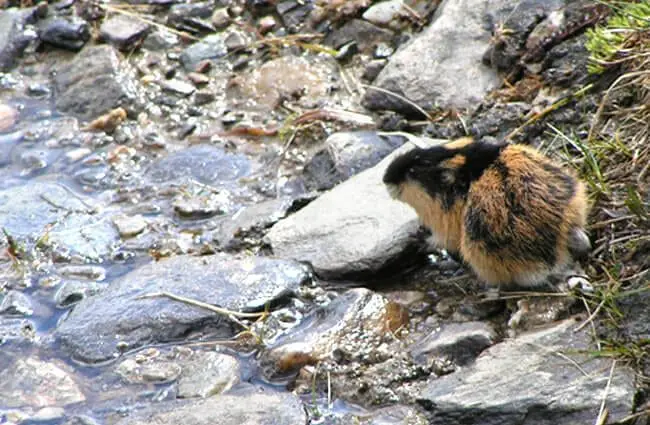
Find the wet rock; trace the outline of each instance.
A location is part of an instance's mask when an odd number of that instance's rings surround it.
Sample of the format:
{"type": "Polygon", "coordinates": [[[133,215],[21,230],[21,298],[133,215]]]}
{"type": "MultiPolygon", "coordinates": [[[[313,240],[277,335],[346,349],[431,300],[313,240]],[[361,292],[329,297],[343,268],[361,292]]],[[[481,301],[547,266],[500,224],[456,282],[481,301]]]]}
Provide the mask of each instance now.
{"type": "Polygon", "coordinates": [[[410,147],[404,146],[375,166],[356,175],[318,198],[297,212],[274,225],[266,236],[276,256],[291,258],[310,263],[318,275],[324,278],[364,277],[396,267],[404,267],[417,260],[423,246],[423,237],[418,220],[413,210],[391,198],[382,182],[383,172],[394,156],[408,151],[410,147]]]}
{"type": "Polygon", "coordinates": [[[226,47],[229,52],[237,51],[246,47],[248,43],[247,37],[241,32],[237,31],[233,31],[228,34],[225,40],[226,47]]]}
{"type": "Polygon", "coordinates": [[[196,42],[185,49],[180,55],[179,59],[185,70],[189,72],[194,70],[201,61],[219,59],[227,54],[227,49],[223,34],[214,34],[204,38],[203,40],[196,42]]]}
{"type": "Polygon", "coordinates": [[[260,67],[249,72],[242,79],[240,84],[231,86],[228,91],[228,99],[236,104],[246,102],[248,108],[252,99],[256,101],[261,109],[274,109],[282,99],[291,99],[301,105],[300,99],[304,99],[309,108],[313,107],[313,100],[327,97],[330,91],[332,77],[338,75],[338,67],[332,58],[312,59],[308,60],[302,57],[292,56],[284,56],[269,61],[260,67]]]}
{"type": "Polygon", "coordinates": [[[119,242],[119,235],[110,220],[106,217],[97,217],[93,215],[77,214],[72,214],[61,220],[60,224],[50,231],[48,241],[53,245],[67,250],[69,254],[80,256],[89,261],[98,261],[109,256],[116,249],[119,242]]]}
{"type": "Polygon", "coordinates": [[[366,53],[370,53],[379,43],[385,43],[392,44],[395,35],[392,31],[378,27],[369,22],[357,19],[349,21],[339,28],[332,31],[324,40],[324,44],[338,48],[345,44],[353,41],[357,43],[359,50],[366,53]]]}
{"type": "Polygon", "coordinates": [[[151,165],[146,172],[146,176],[152,181],[157,183],[168,182],[178,183],[187,179],[193,179],[204,184],[222,185],[244,176],[250,171],[250,163],[244,155],[226,152],[216,147],[208,145],[198,145],[171,154],[151,165]]]}
{"type": "Polygon", "coordinates": [[[116,280],[100,294],[82,300],[59,326],[56,333],[63,345],[74,357],[87,362],[97,362],[117,355],[119,348],[126,347],[130,349],[157,342],[169,341],[186,335],[193,330],[213,331],[218,335],[230,337],[238,328],[224,316],[164,298],[137,299],[139,295],[164,291],[217,305],[230,310],[261,308],[268,302],[274,303],[289,294],[309,278],[308,269],[298,263],[264,258],[247,258],[222,255],[200,257],[177,256],[144,266],[116,280]]]}
{"type": "Polygon", "coordinates": [[[392,136],[379,136],[376,132],[366,131],[355,131],[353,132],[341,132],[331,135],[326,141],[326,146],[324,150],[319,152],[305,168],[306,177],[308,190],[323,190],[328,189],[356,174],[379,163],[382,159],[404,143],[404,138],[392,136]]]}
{"type": "Polygon", "coordinates": [[[165,360],[139,361],[133,358],[129,358],[120,363],[116,369],[116,373],[129,383],[133,384],[154,383],[163,383],[173,381],[177,379],[181,372],[181,367],[174,362],[165,360]]]}
{"type": "Polygon", "coordinates": [[[488,324],[484,322],[467,322],[463,323],[453,323],[445,324],[440,330],[426,336],[411,347],[411,354],[417,363],[428,365],[439,358],[451,361],[460,366],[466,365],[473,361],[482,351],[494,344],[497,338],[495,330],[488,324]]]}
{"type": "Polygon", "coordinates": [[[33,415],[29,417],[29,421],[40,422],[44,422],[51,421],[62,418],[65,414],[65,409],[61,407],[44,407],[38,411],[33,415]]]}
{"type": "Polygon", "coordinates": [[[413,407],[401,405],[394,405],[372,411],[366,414],[356,414],[350,413],[336,419],[332,418],[331,422],[325,422],[334,425],[346,425],[350,424],[367,425],[429,425],[425,415],[413,407]]]}
{"type": "Polygon", "coordinates": [[[129,50],[135,48],[138,43],[146,36],[150,28],[150,25],[138,19],[124,15],[118,14],[105,20],[100,27],[100,38],[112,44],[120,50],[129,50]]]}
{"type": "Polygon", "coordinates": [[[398,19],[404,10],[404,4],[403,0],[390,0],[377,3],[368,8],[363,14],[362,18],[376,25],[385,26],[398,19]]]}
{"type": "Polygon", "coordinates": [[[79,302],[86,297],[96,294],[100,291],[100,285],[96,282],[69,280],[64,282],[55,294],[54,299],[55,302],[58,307],[68,307],[79,302]]]}
{"type": "Polygon", "coordinates": [[[39,36],[42,41],[61,48],[76,51],[80,50],[90,38],[90,28],[87,22],[79,18],[71,18],[55,17],[44,20],[39,23],[39,36]]]}
{"type": "Polygon", "coordinates": [[[224,219],[219,225],[218,230],[214,233],[213,238],[220,246],[227,250],[235,250],[244,247],[249,247],[260,244],[265,231],[281,219],[285,217],[289,210],[293,205],[293,201],[287,198],[279,198],[244,207],[234,214],[224,219]]]}
{"type": "Polygon", "coordinates": [[[385,66],[387,62],[385,59],[377,59],[371,61],[367,63],[362,76],[365,80],[370,81],[374,81],[378,75],[385,66]]]}
{"type": "Polygon", "coordinates": [[[194,104],[197,106],[202,106],[212,102],[216,99],[216,95],[212,91],[208,90],[200,90],[195,93],[194,98],[194,104]]]}
{"type": "Polygon", "coordinates": [[[114,425],[143,425],[148,424],[169,425],[182,423],[186,425],[242,425],[247,424],[300,425],[307,425],[307,419],[301,402],[295,395],[285,392],[276,392],[267,388],[247,386],[229,393],[198,400],[186,401],[176,401],[165,403],[158,403],[154,406],[146,408],[144,412],[120,420],[114,425]]]}
{"type": "MultiPolygon", "coordinates": [[[[419,402],[426,409],[431,411],[431,424],[464,425],[493,423],[506,424],[536,424],[573,425],[593,422],[599,410],[608,381],[611,364],[610,359],[593,357],[586,354],[590,348],[591,337],[586,332],[575,333],[576,320],[566,320],[549,328],[529,333],[496,345],[483,352],[473,365],[449,375],[433,380],[421,395],[419,402]],[[563,353],[577,363],[572,363],[555,353],[563,353]]],[[[616,369],[612,379],[605,405],[609,411],[609,420],[615,422],[631,413],[635,394],[633,374],[620,364],[616,369]]]]}
{"type": "Polygon", "coordinates": [[[192,355],[191,359],[182,363],[182,372],[178,382],[178,397],[183,398],[199,397],[203,398],[226,392],[236,384],[239,383],[241,370],[239,362],[236,358],[222,353],[212,352],[204,352],[194,351],[192,355]]]}
{"type": "Polygon", "coordinates": [[[29,45],[31,41],[38,36],[35,34],[31,34],[25,30],[25,25],[34,21],[34,8],[21,9],[11,8],[0,10],[0,72],[5,72],[10,70],[16,63],[18,58],[29,45]]]}
{"type": "Polygon", "coordinates": [[[314,5],[310,2],[303,2],[291,0],[287,1],[282,1],[277,4],[276,9],[279,14],[280,15],[284,25],[290,33],[295,33],[299,31],[304,24],[307,18],[314,8],[314,5]]]}
{"type": "Polygon", "coordinates": [[[31,237],[40,237],[48,224],[63,221],[66,212],[75,212],[86,213],[88,209],[81,199],[59,184],[36,182],[30,182],[23,186],[14,187],[0,191],[0,227],[4,228],[12,237],[20,239],[31,237]],[[25,211],[30,211],[30,216],[25,215],[25,211]]]}
{"type": "Polygon", "coordinates": [[[138,96],[138,89],[134,81],[121,63],[119,54],[112,46],[106,45],[87,46],[69,62],[59,67],[54,78],[54,82],[57,94],[55,104],[57,109],[62,112],[72,114],[83,120],[91,120],[109,111],[122,106],[128,109],[136,100],[138,96]]]}
{"type": "Polygon", "coordinates": [[[276,27],[277,23],[274,17],[272,16],[266,16],[259,20],[258,25],[259,30],[261,34],[265,34],[272,30],[276,27]]]}
{"type": "Polygon", "coordinates": [[[174,200],[173,205],[174,211],[181,217],[189,219],[200,219],[207,218],[227,213],[231,204],[228,194],[226,191],[218,193],[198,194],[192,195],[184,194],[174,200]]]}
{"type": "Polygon", "coordinates": [[[172,6],[167,17],[167,24],[181,30],[193,32],[199,32],[204,31],[211,32],[215,32],[215,27],[211,24],[210,19],[215,6],[214,2],[210,1],[178,4],[172,6]]]}
{"type": "Polygon", "coordinates": [[[84,401],[85,397],[76,383],[68,367],[57,361],[43,361],[34,357],[29,357],[15,360],[12,364],[0,371],[0,399],[4,408],[32,407],[37,408],[52,406],[63,406],[84,401]]]}
{"type": "Polygon", "coordinates": [[[9,341],[33,340],[35,336],[35,324],[29,320],[21,318],[4,317],[0,316],[0,345],[1,345],[9,341]]]}
{"type": "Polygon", "coordinates": [[[167,31],[156,31],[154,30],[148,34],[144,40],[143,44],[143,48],[154,51],[165,50],[169,49],[175,46],[179,43],[179,39],[177,35],[174,34],[167,31]]]}
{"type": "Polygon", "coordinates": [[[31,303],[28,297],[22,292],[14,290],[9,290],[4,296],[0,296],[0,314],[5,315],[13,315],[30,316],[33,312],[31,303]]]}
{"type": "MultiPolygon", "coordinates": [[[[501,84],[501,80],[495,71],[482,64],[481,59],[488,46],[492,34],[486,27],[488,11],[499,8],[502,4],[517,3],[507,0],[491,1],[445,0],[439,5],[434,18],[429,27],[396,52],[374,82],[377,86],[405,97],[426,109],[437,107],[450,108],[468,108],[481,101],[488,92],[501,84]]],[[[394,97],[376,90],[367,90],[363,100],[365,105],[372,109],[388,109],[411,114],[416,113],[413,107],[394,97]]]]}
{"type": "Polygon", "coordinates": [[[129,216],[121,215],[113,218],[112,220],[122,238],[129,238],[135,236],[139,234],[145,230],[147,226],[147,222],[141,215],[129,216]]]}
{"type": "Polygon", "coordinates": [[[322,361],[351,361],[372,362],[385,337],[408,323],[408,313],[398,305],[390,302],[380,295],[366,289],[360,288],[347,291],[325,307],[317,310],[303,320],[299,327],[274,342],[263,356],[262,362],[266,369],[265,374],[270,377],[296,371],[306,365],[312,365],[322,361]]]}

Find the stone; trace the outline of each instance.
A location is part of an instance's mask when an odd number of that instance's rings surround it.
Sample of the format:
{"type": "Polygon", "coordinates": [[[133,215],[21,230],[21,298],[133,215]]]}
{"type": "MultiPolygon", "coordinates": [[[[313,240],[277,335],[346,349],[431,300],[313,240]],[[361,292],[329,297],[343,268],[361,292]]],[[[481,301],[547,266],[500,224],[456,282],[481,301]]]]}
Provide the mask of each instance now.
{"type": "Polygon", "coordinates": [[[65,250],[72,255],[77,255],[89,261],[98,262],[110,256],[117,247],[119,242],[119,235],[108,217],[99,217],[92,215],[79,213],[68,215],[56,226],[49,232],[48,242],[65,250]]]}
{"type": "MultiPolygon", "coordinates": [[[[491,1],[487,0],[445,0],[438,6],[430,26],[415,37],[396,52],[374,82],[374,85],[406,98],[423,108],[430,109],[437,107],[448,108],[469,108],[480,102],[487,93],[501,84],[501,79],[494,70],[489,68],[481,62],[484,53],[488,47],[492,36],[487,17],[491,9],[499,9],[503,4],[518,3],[512,0],[491,1]]],[[[363,100],[364,105],[371,109],[387,109],[410,114],[418,113],[413,107],[393,96],[377,90],[367,90],[363,100]]]]}
{"type": "Polygon", "coordinates": [[[214,10],[211,17],[211,21],[216,29],[223,29],[227,27],[231,23],[231,19],[229,15],[227,7],[223,7],[214,10]]]}
{"type": "Polygon", "coordinates": [[[44,361],[34,357],[27,357],[14,360],[9,366],[0,370],[0,398],[3,408],[11,408],[28,407],[39,408],[51,406],[63,406],[84,401],[85,397],[74,379],[69,367],[58,361],[44,361]]]}
{"type": "Polygon", "coordinates": [[[29,320],[22,318],[6,317],[0,316],[0,346],[8,342],[13,341],[17,342],[34,340],[35,335],[35,324],[29,320]]]}
{"type": "MultiPolygon", "coordinates": [[[[592,423],[597,416],[609,378],[611,363],[609,358],[589,356],[591,337],[586,331],[574,332],[577,322],[573,319],[567,319],[552,326],[527,333],[495,345],[484,351],[473,364],[454,373],[432,380],[420,396],[418,402],[429,411],[432,425],[514,424],[521,425],[574,425],[592,423]]],[[[614,371],[605,404],[609,412],[609,421],[613,423],[632,413],[635,392],[633,372],[619,363],[614,371]]]]}
{"type": "Polygon", "coordinates": [[[390,30],[378,27],[369,22],[358,19],[354,19],[345,23],[339,28],[332,31],[324,40],[324,44],[337,48],[339,48],[345,44],[353,41],[357,43],[359,50],[366,53],[371,53],[377,44],[382,43],[392,44],[395,34],[390,30]]]}
{"type": "Polygon", "coordinates": [[[141,233],[145,230],[147,226],[147,222],[141,215],[129,216],[124,215],[120,215],[113,218],[112,220],[119,233],[122,238],[128,238],[133,237],[141,233]]]}
{"type": "Polygon", "coordinates": [[[115,425],[143,425],[147,424],[168,425],[180,424],[191,425],[307,425],[307,418],[304,408],[298,397],[288,392],[278,392],[265,388],[248,385],[238,390],[216,396],[195,400],[158,403],[115,423],[115,425]]]}
{"type": "Polygon", "coordinates": [[[186,97],[190,95],[195,91],[195,87],[191,84],[187,82],[177,79],[173,79],[171,80],[165,81],[160,84],[162,90],[170,93],[179,95],[183,97],[186,97]]]}
{"type": "Polygon", "coordinates": [[[22,292],[14,290],[9,290],[4,296],[0,296],[0,314],[5,315],[15,315],[28,316],[32,315],[33,311],[31,303],[28,297],[22,292]]]}
{"type": "Polygon", "coordinates": [[[120,376],[126,381],[131,384],[139,384],[154,383],[159,384],[173,381],[177,379],[181,372],[181,368],[176,362],[162,360],[142,361],[132,358],[128,358],[119,364],[115,371],[120,376]]]}
{"type": "Polygon", "coordinates": [[[206,37],[203,40],[196,42],[184,49],[179,58],[181,63],[187,72],[194,71],[195,67],[203,60],[213,60],[221,58],[227,54],[227,49],[223,34],[214,34],[206,37]]]}
{"type": "Polygon", "coordinates": [[[76,359],[90,363],[103,361],[117,356],[122,348],[132,349],[147,344],[170,341],[186,335],[193,330],[202,330],[214,332],[216,337],[230,337],[240,328],[225,316],[162,297],[139,299],[139,296],[151,293],[168,292],[216,305],[234,311],[263,309],[268,302],[271,306],[289,296],[310,278],[308,268],[296,262],[254,257],[238,257],[222,254],[208,256],[177,256],[143,266],[115,280],[101,293],[83,299],[59,325],[55,333],[65,349],[76,359]]]}
{"type": "Polygon", "coordinates": [[[110,45],[95,45],[86,47],[69,62],[59,66],[54,77],[54,83],[57,93],[55,105],[60,112],[71,114],[82,120],[90,120],[121,106],[127,109],[138,99],[138,88],[133,77],[125,69],[118,51],[110,45]]]}
{"type": "Polygon", "coordinates": [[[460,366],[464,366],[472,362],[481,352],[495,343],[498,337],[493,327],[484,322],[464,322],[462,323],[452,323],[444,324],[441,329],[426,336],[411,347],[411,353],[415,361],[424,365],[430,365],[433,361],[438,359],[449,360],[460,366]]]}
{"type": "Polygon", "coordinates": [[[213,239],[222,247],[227,250],[237,249],[243,246],[249,246],[256,242],[260,243],[267,229],[281,219],[285,217],[289,210],[293,205],[293,200],[286,198],[278,198],[243,207],[234,214],[225,218],[219,224],[218,228],[213,235],[213,239]]]}
{"type": "Polygon", "coordinates": [[[151,28],[149,24],[133,17],[117,14],[103,21],[100,30],[100,37],[120,50],[133,50],[137,45],[147,34],[151,28]]]}
{"type": "Polygon", "coordinates": [[[197,145],[171,154],[153,163],[146,171],[145,176],[155,183],[170,182],[176,183],[188,179],[193,179],[203,184],[213,185],[223,185],[233,182],[249,173],[251,168],[249,161],[244,155],[226,152],[222,149],[209,145],[197,145]]]}
{"type": "Polygon", "coordinates": [[[62,185],[42,182],[30,182],[22,186],[16,186],[0,191],[0,228],[6,229],[7,233],[18,240],[25,239],[31,236],[35,238],[40,237],[48,224],[63,221],[66,212],[88,213],[88,207],[84,204],[83,200],[75,195],[62,185]],[[29,217],[24,213],[30,211],[29,217]]]}
{"type": "Polygon", "coordinates": [[[403,138],[394,136],[381,136],[371,131],[353,131],[335,133],[326,140],[324,150],[319,152],[305,167],[305,175],[308,190],[321,190],[330,189],[335,185],[368,168],[374,166],[403,143],[403,138]]]}
{"type": "Polygon", "coordinates": [[[408,314],[405,309],[387,300],[382,296],[364,288],[359,288],[346,291],[326,306],[315,311],[305,318],[297,328],[275,340],[263,355],[261,362],[266,376],[270,378],[299,370],[302,366],[311,365],[325,361],[332,361],[342,356],[345,362],[356,361],[366,361],[374,356],[378,348],[391,333],[408,324],[408,314]]]}
{"type": "Polygon", "coordinates": [[[13,8],[0,10],[0,72],[7,72],[16,64],[18,59],[36,35],[31,36],[26,33],[25,26],[34,21],[34,8],[21,9],[13,8]]]}
{"type": "Polygon", "coordinates": [[[314,99],[321,99],[330,95],[333,76],[338,76],[338,66],[333,58],[316,57],[309,60],[303,57],[287,55],[269,61],[243,75],[242,84],[232,84],[227,91],[227,99],[236,104],[245,104],[249,109],[253,100],[257,103],[256,107],[262,110],[273,110],[282,99],[290,98],[299,105],[303,105],[302,101],[306,102],[307,107],[312,108],[314,99]]]}
{"type": "Polygon", "coordinates": [[[362,16],[364,19],[376,25],[384,26],[389,24],[393,21],[399,19],[401,14],[404,12],[404,0],[387,0],[389,1],[384,1],[374,4],[365,11],[362,16]]]}
{"type": "Polygon", "coordinates": [[[39,36],[42,41],[57,47],[74,51],[80,50],[90,38],[90,27],[88,23],[82,19],[78,18],[53,17],[39,22],[39,36]]]}
{"type": "Polygon", "coordinates": [[[204,398],[223,393],[227,391],[235,385],[240,382],[240,378],[241,368],[238,360],[234,357],[226,354],[214,352],[206,352],[194,351],[190,359],[182,363],[182,371],[178,381],[178,398],[185,398],[199,397],[204,398]]]}
{"type": "Polygon", "coordinates": [[[356,175],[325,193],[297,212],[275,224],[267,234],[268,241],[275,255],[284,258],[291,258],[310,263],[317,275],[325,279],[344,278],[366,278],[381,272],[402,268],[418,260],[418,253],[423,253],[425,234],[421,231],[419,221],[414,211],[405,205],[392,199],[382,181],[384,171],[394,157],[411,149],[410,144],[398,149],[375,166],[356,175]]]}
{"type": "Polygon", "coordinates": [[[100,292],[100,285],[96,282],[72,280],[66,280],[60,287],[54,295],[54,300],[58,308],[68,307],[81,301],[82,299],[100,292]]]}

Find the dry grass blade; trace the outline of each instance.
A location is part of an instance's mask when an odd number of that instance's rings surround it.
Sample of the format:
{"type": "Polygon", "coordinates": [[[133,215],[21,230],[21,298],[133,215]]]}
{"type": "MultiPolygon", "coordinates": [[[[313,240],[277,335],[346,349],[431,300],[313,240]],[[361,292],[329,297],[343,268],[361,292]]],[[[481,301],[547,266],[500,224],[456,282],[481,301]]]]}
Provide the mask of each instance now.
{"type": "Polygon", "coordinates": [[[195,41],[199,41],[200,39],[188,33],[174,29],[168,26],[159,23],[147,18],[143,17],[141,14],[128,11],[121,7],[112,6],[102,3],[98,6],[106,11],[132,17],[136,19],[160,29],[164,30],[184,38],[187,38],[195,41]]]}
{"type": "Polygon", "coordinates": [[[421,107],[414,102],[410,100],[405,97],[386,89],[372,85],[361,84],[361,86],[367,89],[375,90],[393,97],[401,101],[406,103],[422,114],[429,122],[434,122],[434,118],[421,107]]]}
{"type": "Polygon", "coordinates": [[[208,310],[215,313],[230,316],[241,318],[258,318],[267,315],[267,313],[249,313],[233,311],[215,306],[207,303],[166,292],[157,292],[153,293],[150,293],[139,296],[135,299],[143,299],[161,297],[169,298],[169,299],[208,310]]]}
{"type": "Polygon", "coordinates": [[[613,360],[612,363],[609,376],[601,404],[598,416],[596,420],[595,425],[605,425],[607,421],[608,417],[608,412],[605,406],[611,385],[613,377],[616,364],[616,360],[613,360]]]}

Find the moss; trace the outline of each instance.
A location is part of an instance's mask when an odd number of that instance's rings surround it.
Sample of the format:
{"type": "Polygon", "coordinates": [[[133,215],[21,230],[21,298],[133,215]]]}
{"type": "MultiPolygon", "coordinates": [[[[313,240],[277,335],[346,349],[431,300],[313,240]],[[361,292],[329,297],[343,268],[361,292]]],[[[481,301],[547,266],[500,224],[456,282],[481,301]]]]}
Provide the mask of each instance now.
{"type": "Polygon", "coordinates": [[[605,25],[598,26],[587,31],[587,38],[586,47],[590,54],[590,61],[588,68],[590,73],[601,73],[610,66],[634,59],[641,53],[647,53],[650,49],[650,3],[645,2],[639,3],[628,3],[616,2],[611,5],[615,13],[608,19],[605,25]]]}

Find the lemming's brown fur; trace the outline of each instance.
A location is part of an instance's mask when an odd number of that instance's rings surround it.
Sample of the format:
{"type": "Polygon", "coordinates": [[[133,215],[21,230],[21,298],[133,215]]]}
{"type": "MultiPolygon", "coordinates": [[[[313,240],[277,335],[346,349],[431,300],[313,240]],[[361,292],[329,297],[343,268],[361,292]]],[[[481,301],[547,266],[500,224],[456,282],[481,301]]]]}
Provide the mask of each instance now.
{"type": "Polygon", "coordinates": [[[395,198],[413,207],[423,223],[430,228],[438,247],[459,253],[481,279],[491,284],[504,284],[513,283],[530,286],[542,283],[550,273],[561,269],[573,261],[569,246],[569,238],[572,231],[584,231],[588,208],[584,185],[571,170],[563,169],[533,148],[522,145],[508,145],[500,148],[480,146],[469,138],[463,138],[440,147],[413,153],[412,158],[396,159],[384,179],[395,198]],[[488,160],[481,150],[491,153],[493,157],[488,160]]]}

